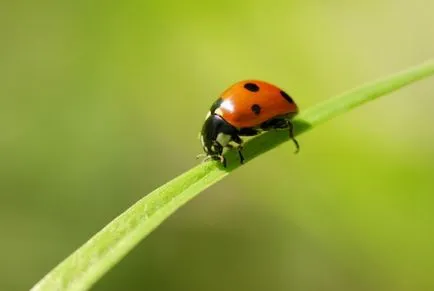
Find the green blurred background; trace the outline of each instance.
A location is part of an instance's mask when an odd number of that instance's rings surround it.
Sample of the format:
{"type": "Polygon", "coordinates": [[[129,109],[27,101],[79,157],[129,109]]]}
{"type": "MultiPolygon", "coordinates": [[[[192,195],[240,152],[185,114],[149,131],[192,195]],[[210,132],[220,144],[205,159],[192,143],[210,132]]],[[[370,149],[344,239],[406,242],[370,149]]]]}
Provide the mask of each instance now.
{"type": "MultiPolygon", "coordinates": [[[[25,290],[112,219],[148,192],[197,164],[195,156],[202,151],[197,135],[209,106],[226,87],[241,79],[258,78],[277,84],[289,92],[303,109],[350,88],[419,63],[434,56],[433,1],[416,0],[326,1],[62,1],[4,1],[0,7],[0,229],[0,290],[25,290]]],[[[434,79],[428,79],[337,118],[300,137],[301,153],[293,156],[293,144],[288,143],[239,169],[177,212],[95,285],[94,290],[394,290],[434,290],[434,133],[433,129],[434,79]]]]}

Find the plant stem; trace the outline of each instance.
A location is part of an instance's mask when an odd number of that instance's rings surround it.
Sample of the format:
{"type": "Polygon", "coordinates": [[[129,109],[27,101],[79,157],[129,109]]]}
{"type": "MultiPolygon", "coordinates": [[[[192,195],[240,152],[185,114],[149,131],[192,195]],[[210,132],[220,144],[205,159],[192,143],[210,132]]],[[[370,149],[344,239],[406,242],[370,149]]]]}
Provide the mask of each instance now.
{"type": "MultiPolygon", "coordinates": [[[[82,246],[63,261],[36,284],[31,290],[87,290],[109,270],[115,265],[144,238],[174,212],[191,199],[226,176],[232,171],[240,166],[235,151],[229,151],[226,156],[228,161],[228,168],[224,168],[216,161],[202,163],[155,190],[140,200],[111,222],[82,246]]],[[[347,92],[302,112],[294,119],[295,135],[299,135],[328,120],[352,109],[353,108],[419,80],[434,74],[434,61],[430,61],[421,65],[347,92]]],[[[288,140],[288,132],[268,132],[248,141],[245,146],[244,154],[247,162],[288,140]]]]}

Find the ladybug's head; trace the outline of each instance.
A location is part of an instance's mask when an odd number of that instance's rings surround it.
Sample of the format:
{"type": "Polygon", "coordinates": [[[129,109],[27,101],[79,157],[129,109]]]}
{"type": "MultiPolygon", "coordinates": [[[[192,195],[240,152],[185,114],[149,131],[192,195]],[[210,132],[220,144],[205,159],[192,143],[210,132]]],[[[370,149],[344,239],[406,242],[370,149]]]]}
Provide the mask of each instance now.
{"type": "Polygon", "coordinates": [[[220,116],[216,114],[209,114],[204,123],[202,128],[201,135],[201,140],[203,148],[207,156],[221,159],[222,154],[224,149],[238,132],[236,128],[231,125],[227,122],[220,116]]]}

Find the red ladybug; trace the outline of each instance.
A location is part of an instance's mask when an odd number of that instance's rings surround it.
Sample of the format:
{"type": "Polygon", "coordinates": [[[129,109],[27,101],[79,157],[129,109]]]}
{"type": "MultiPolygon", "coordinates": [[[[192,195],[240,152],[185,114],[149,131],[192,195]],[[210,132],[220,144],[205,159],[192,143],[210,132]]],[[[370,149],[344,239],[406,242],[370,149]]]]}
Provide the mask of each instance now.
{"type": "Polygon", "coordinates": [[[276,129],[288,129],[290,137],[294,142],[298,152],[299,146],[293,135],[293,127],[290,121],[298,112],[298,107],[290,96],[285,92],[279,88],[263,81],[253,80],[247,80],[236,83],[226,90],[222,94],[212,105],[204,123],[202,128],[200,137],[205,154],[208,159],[220,160],[226,168],[226,161],[223,155],[223,150],[236,147],[239,154],[240,162],[243,163],[244,159],[242,152],[243,145],[243,141],[239,136],[253,136],[265,131],[276,129]]]}

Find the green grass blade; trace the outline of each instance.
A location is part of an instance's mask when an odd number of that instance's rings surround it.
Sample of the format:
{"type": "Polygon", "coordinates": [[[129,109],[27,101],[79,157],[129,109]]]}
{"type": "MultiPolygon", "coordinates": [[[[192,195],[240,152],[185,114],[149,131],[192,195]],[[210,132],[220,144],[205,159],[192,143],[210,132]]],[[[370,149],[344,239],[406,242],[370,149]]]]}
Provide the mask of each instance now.
{"type": "MultiPolygon", "coordinates": [[[[222,179],[232,171],[240,166],[235,152],[231,151],[226,155],[229,167],[225,170],[216,162],[209,162],[201,164],[183,174],[155,190],[140,200],[115,219],[77,250],[62,262],[37,283],[31,290],[87,290],[109,270],[116,264],[136,245],[168,217],[183,205],[202,191],[222,179]]],[[[294,121],[296,135],[299,135],[332,118],[366,102],[377,98],[419,80],[434,74],[434,60],[408,70],[358,88],[328,100],[310,109],[301,112],[294,121]]],[[[288,140],[288,132],[269,132],[250,140],[246,144],[244,153],[247,162],[288,140]]]]}

